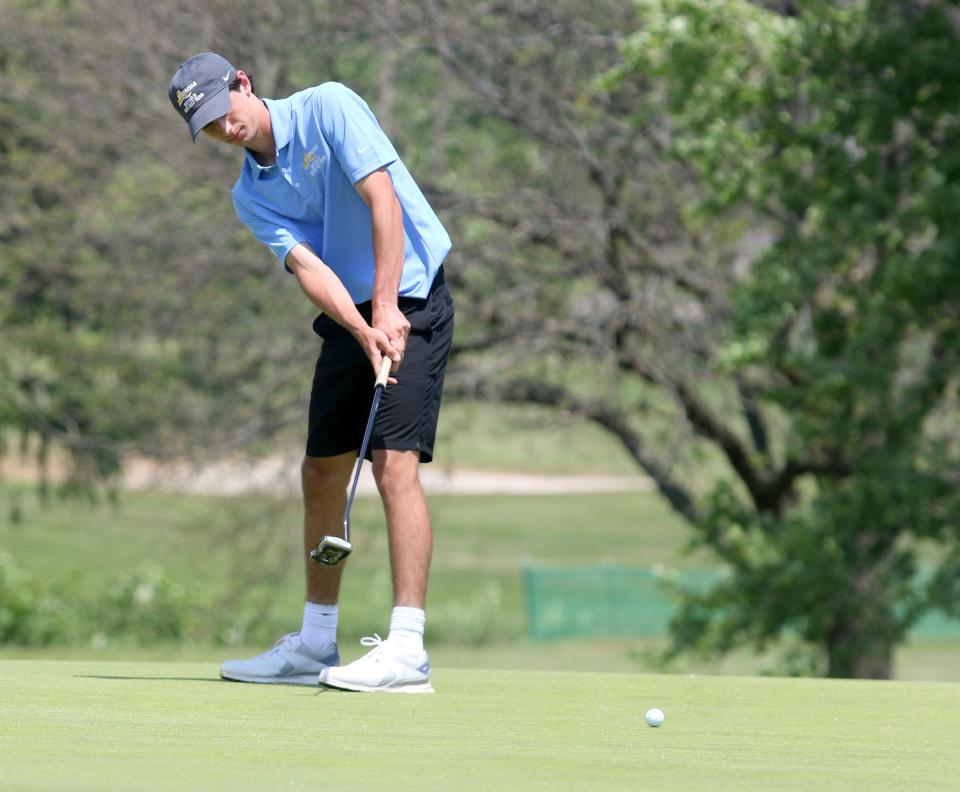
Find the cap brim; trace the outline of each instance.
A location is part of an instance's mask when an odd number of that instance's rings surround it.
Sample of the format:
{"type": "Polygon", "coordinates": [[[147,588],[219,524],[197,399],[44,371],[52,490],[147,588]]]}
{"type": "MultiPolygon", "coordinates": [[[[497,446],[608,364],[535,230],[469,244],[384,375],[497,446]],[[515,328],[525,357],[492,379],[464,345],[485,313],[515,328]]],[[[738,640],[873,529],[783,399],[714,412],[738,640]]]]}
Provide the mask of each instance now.
{"type": "Polygon", "coordinates": [[[192,137],[194,141],[204,126],[229,112],[231,108],[230,92],[225,85],[221,90],[209,97],[187,122],[192,137]]]}

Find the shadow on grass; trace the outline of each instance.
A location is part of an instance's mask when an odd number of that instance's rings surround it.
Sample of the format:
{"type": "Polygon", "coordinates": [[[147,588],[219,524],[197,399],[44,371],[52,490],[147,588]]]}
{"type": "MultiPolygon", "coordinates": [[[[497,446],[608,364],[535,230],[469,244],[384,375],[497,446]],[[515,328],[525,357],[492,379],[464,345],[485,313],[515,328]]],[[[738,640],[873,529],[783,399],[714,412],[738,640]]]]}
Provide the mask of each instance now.
{"type": "MultiPolygon", "coordinates": [[[[264,685],[255,683],[249,683],[219,678],[203,677],[167,677],[145,676],[97,675],[74,675],[74,678],[126,681],[163,681],[186,682],[211,682],[220,684],[257,686],[264,687],[264,685]]],[[[298,688],[317,693],[333,693],[346,691],[336,691],[326,687],[295,684],[272,683],[268,686],[288,688],[298,688]]]]}
{"type": "Polygon", "coordinates": [[[95,675],[74,675],[74,678],[132,681],[194,681],[223,683],[225,680],[207,677],[200,678],[192,677],[160,677],[138,676],[95,675]]]}

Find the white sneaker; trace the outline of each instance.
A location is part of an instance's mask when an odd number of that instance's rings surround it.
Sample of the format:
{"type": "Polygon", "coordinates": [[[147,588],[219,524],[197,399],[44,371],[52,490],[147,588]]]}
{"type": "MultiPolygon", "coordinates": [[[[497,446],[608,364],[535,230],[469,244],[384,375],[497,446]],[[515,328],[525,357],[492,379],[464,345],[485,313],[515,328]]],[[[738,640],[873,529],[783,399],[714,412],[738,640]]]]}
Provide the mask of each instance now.
{"type": "Polygon", "coordinates": [[[245,660],[228,660],[222,664],[220,674],[223,679],[246,682],[282,684],[317,685],[317,675],[329,666],[339,664],[339,656],[336,644],[330,644],[325,654],[319,658],[311,653],[303,643],[299,633],[290,633],[277,641],[273,648],[256,657],[245,660]]]}
{"type": "Polygon", "coordinates": [[[408,655],[403,648],[381,639],[379,635],[361,638],[361,645],[375,647],[369,652],[349,665],[328,667],[319,672],[319,683],[328,687],[353,691],[395,693],[434,693],[430,681],[430,667],[427,653],[423,651],[408,655]]]}

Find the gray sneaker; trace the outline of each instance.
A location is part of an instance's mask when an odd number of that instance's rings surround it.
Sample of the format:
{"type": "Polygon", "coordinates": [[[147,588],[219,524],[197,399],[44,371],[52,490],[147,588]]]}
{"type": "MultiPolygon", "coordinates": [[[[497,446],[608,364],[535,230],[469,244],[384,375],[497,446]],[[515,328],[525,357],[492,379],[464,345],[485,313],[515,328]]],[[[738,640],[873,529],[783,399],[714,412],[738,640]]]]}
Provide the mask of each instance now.
{"type": "Polygon", "coordinates": [[[299,633],[290,633],[277,641],[273,648],[262,654],[246,660],[228,660],[222,664],[220,674],[222,679],[236,681],[275,684],[289,684],[317,686],[319,673],[329,666],[336,666],[339,662],[339,656],[336,644],[330,644],[322,656],[316,656],[303,644],[299,633]]]}

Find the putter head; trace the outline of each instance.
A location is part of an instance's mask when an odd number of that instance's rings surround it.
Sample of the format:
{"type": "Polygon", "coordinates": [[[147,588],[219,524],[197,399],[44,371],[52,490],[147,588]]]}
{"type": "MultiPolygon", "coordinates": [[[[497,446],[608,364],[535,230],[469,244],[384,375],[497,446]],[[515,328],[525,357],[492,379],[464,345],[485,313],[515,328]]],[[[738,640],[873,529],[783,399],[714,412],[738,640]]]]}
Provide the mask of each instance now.
{"type": "Polygon", "coordinates": [[[325,536],[314,550],[310,551],[310,557],[316,562],[332,566],[338,564],[352,552],[353,548],[352,544],[342,538],[333,536],[325,536]]]}

